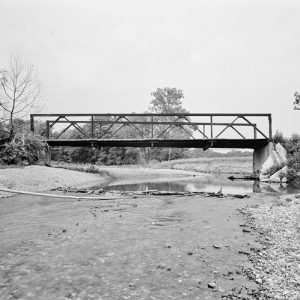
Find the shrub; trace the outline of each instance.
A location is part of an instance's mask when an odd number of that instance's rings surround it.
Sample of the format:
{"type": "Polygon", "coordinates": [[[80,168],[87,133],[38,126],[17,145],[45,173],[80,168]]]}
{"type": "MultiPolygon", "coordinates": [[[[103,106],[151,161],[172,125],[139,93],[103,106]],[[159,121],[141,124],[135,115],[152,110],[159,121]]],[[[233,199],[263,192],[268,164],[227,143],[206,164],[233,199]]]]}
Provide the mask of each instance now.
{"type": "Polygon", "coordinates": [[[285,148],[287,152],[287,157],[288,161],[287,163],[288,169],[288,173],[287,178],[288,182],[298,184],[300,180],[299,176],[300,170],[300,135],[296,133],[294,133],[289,139],[285,139],[285,143],[283,145],[285,148]]]}
{"type": "Polygon", "coordinates": [[[299,135],[294,133],[295,134],[292,134],[291,138],[288,139],[285,145],[285,148],[288,154],[288,156],[292,156],[297,153],[300,153],[300,137],[299,135]]]}
{"type": "Polygon", "coordinates": [[[297,173],[294,169],[290,168],[289,167],[287,175],[287,179],[289,183],[296,183],[298,181],[298,177],[297,173]]]}
{"type": "Polygon", "coordinates": [[[272,166],[268,171],[267,173],[272,175],[276,173],[277,171],[281,170],[284,166],[285,165],[281,165],[275,164],[277,165],[272,166]]]}
{"type": "Polygon", "coordinates": [[[88,173],[93,173],[94,174],[99,173],[99,171],[95,166],[91,165],[91,166],[86,167],[88,168],[84,168],[84,171],[88,173]]]}
{"type": "Polygon", "coordinates": [[[49,151],[49,148],[47,144],[41,136],[35,135],[31,133],[25,134],[16,134],[12,140],[4,145],[4,146],[0,151],[0,162],[5,165],[20,164],[32,164],[38,161],[40,156],[45,153],[49,151]]]}
{"type": "Polygon", "coordinates": [[[273,141],[275,144],[279,143],[285,148],[287,140],[283,135],[282,132],[281,132],[277,130],[274,136],[273,137],[273,141]]]}

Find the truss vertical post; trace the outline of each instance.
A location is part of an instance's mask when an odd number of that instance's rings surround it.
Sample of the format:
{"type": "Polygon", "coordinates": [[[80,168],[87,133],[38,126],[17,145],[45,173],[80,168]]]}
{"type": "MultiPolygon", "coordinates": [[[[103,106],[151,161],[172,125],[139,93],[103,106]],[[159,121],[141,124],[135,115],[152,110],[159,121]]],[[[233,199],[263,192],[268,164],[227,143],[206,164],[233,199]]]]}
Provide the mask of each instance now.
{"type": "Polygon", "coordinates": [[[34,132],[34,116],[32,113],[30,116],[30,130],[33,134],[34,132]]]}
{"type": "Polygon", "coordinates": [[[210,118],[210,122],[211,126],[210,124],[211,129],[210,127],[211,131],[211,139],[213,139],[213,117],[211,114],[210,118]]]}
{"type": "Polygon", "coordinates": [[[254,134],[254,139],[257,139],[257,128],[256,127],[258,126],[254,125],[253,124],[254,134]]]}
{"type": "Polygon", "coordinates": [[[47,120],[46,123],[46,136],[48,140],[50,137],[50,121],[47,120]]]}
{"type": "Polygon", "coordinates": [[[94,137],[94,117],[92,114],[91,119],[91,136],[93,140],[94,137]]]}
{"type": "Polygon", "coordinates": [[[153,119],[153,114],[151,117],[151,139],[155,138],[154,137],[154,131],[153,124],[154,120],[153,119]]]}
{"type": "Polygon", "coordinates": [[[272,133],[272,118],[271,114],[268,115],[269,127],[269,139],[271,140],[273,136],[272,133]]]}

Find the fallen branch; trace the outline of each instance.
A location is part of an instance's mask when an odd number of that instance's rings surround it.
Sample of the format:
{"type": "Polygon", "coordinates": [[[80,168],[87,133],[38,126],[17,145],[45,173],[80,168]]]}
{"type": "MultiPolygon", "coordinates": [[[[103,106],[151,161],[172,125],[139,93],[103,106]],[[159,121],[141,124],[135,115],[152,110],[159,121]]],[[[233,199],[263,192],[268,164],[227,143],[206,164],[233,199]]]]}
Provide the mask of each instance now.
{"type": "Polygon", "coordinates": [[[21,191],[8,189],[2,188],[0,188],[0,191],[17,194],[23,194],[37,196],[42,196],[56,198],[65,198],[81,200],[81,199],[92,200],[115,200],[119,198],[109,198],[91,197],[82,197],[67,195],[58,195],[42,193],[32,192],[21,191]]]}
{"type": "Polygon", "coordinates": [[[49,191],[60,191],[66,193],[73,193],[90,194],[102,194],[106,192],[102,189],[95,190],[91,190],[84,188],[76,189],[78,188],[68,187],[59,187],[57,188],[52,189],[49,191]]]}

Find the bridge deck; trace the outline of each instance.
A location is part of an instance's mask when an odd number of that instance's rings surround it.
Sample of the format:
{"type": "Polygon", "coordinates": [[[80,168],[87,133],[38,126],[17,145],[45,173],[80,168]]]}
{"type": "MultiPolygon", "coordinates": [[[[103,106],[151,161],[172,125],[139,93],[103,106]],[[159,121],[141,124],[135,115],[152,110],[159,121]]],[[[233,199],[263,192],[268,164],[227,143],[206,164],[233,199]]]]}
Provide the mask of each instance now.
{"type": "Polygon", "coordinates": [[[201,148],[205,149],[212,148],[226,148],[255,149],[260,148],[268,144],[269,139],[194,139],[186,140],[188,139],[176,140],[178,139],[170,140],[146,139],[78,139],[47,139],[49,146],[63,146],[82,147],[86,146],[93,147],[152,147],[185,148],[201,148]]]}

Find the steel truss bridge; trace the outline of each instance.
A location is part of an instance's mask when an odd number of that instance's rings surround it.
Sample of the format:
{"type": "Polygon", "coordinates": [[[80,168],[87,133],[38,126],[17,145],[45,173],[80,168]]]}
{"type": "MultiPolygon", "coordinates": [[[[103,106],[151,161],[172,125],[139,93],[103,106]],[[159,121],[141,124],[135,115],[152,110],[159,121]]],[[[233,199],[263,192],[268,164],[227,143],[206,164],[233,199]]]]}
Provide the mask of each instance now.
{"type": "Polygon", "coordinates": [[[32,132],[38,133],[45,137],[50,146],[64,146],[81,147],[85,146],[94,147],[164,147],[187,148],[243,148],[258,149],[267,145],[272,139],[272,119],[271,114],[248,114],[244,113],[222,114],[218,113],[212,114],[194,113],[150,114],[152,113],[112,114],[95,114],[31,114],[30,119],[30,128],[32,132]]]}

